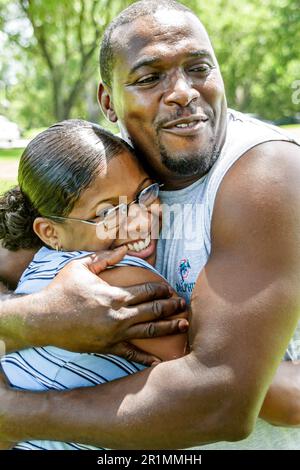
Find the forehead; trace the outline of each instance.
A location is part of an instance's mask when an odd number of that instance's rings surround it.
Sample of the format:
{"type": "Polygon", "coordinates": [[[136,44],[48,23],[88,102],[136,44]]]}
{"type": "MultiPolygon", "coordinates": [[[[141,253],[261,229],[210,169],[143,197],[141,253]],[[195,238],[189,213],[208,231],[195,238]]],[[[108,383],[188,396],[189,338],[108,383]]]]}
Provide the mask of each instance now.
{"type": "Polygon", "coordinates": [[[115,37],[112,38],[116,40],[115,55],[115,69],[118,69],[118,73],[134,66],[135,62],[143,57],[157,57],[166,60],[181,54],[187,54],[199,50],[206,50],[213,56],[213,50],[207,33],[204,27],[195,15],[188,12],[160,9],[153,15],[139,17],[131,23],[123,25],[116,30],[115,37]]]}
{"type": "Polygon", "coordinates": [[[131,196],[131,192],[135,191],[139,183],[145,179],[147,175],[137,159],[131,152],[125,150],[113,158],[105,165],[99,165],[97,174],[88,188],[82,192],[75,206],[76,211],[88,207],[92,207],[98,204],[102,201],[106,201],[121,196],[131,196]]]}

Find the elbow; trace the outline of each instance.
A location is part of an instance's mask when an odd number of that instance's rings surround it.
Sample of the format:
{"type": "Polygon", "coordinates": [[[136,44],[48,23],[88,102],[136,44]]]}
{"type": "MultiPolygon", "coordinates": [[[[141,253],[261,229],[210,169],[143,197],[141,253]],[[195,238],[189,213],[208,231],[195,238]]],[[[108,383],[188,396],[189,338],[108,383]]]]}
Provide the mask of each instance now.
{"type": "Polygon", "coordinates": [[[232,407],[230,412],[224,413],[222,418],[223,420],[223,431],[224,435],[223,440],[231,442],[235,442],[243,440],[250,436],[254,429],[255,425],[256,419],[253,418],[253,413],[247,413],[247,409],[240,410],[240,407],[232,407]]]}
{"type": "Polygon", "coordinates": [[[251,396],[249,392],[245,393],[245,390],[239,387],[235,380],[231,382],[230,386],[223,390],[223,406],[220,407],[221,416],[219,416],[219,423],[222,423],[220,431],[223,435],[222,440],[232,442],[240,441],[245,439],[250,436],[254,429],[259,412],[259,400],[255,397],[251,396]]]}
{"type": "MultiPolygon", "coordinates": [[[[231,366],[227,364],[218,365],[211,367],[203,367],[197,357],[197,362],[193,362],[191,368],[195,377],[193,391],[193,403],[199,403],[197,418],[196,421],[198,424],[194,429],[195,433],[194,436],[197,440],[199,435],[205,433],[205,438],[207,443],[220,442],[226,441],[231,442],[241,441],[247,438],[253,432],[259,412],[261,404],[261,394],[258,393],[256,384],[252,385],[231,366]],[[199,376],[196,372],[198,366],[199,376]],[[205,424],[205,432],[203,428],[205,424]]],[[[194,413],[189,422],[195,424],[195,406],[190,406],[194,413]]],[[[195,440],[193,444],[198,445],[200,442],[195,440]]]]}
{"type": "Polygon", "coordinates": [[[245,439],[250,436],[254,429],[254,423],[247,420],[246,420],[242,422],[236,422],[233,426],[231,425],[228,430],[225,440],[230,442],[234,442],[241,441],[245,439]]]}

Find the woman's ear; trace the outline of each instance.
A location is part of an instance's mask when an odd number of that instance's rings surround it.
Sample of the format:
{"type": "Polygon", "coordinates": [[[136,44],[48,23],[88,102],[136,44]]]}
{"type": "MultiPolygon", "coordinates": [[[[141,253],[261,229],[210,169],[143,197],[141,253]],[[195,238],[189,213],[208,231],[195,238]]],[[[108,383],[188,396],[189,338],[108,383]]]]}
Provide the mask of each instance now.
{"type": "Polygon", "coordinates": [[[61,248],[60,244],[59,235],[55,226],[52,221],[46,218],[41,217],[37,217],[33,223],[33,229],[37,236],[42,240],[45,245],[49,246],[54,249],[61,248]]]}
{"type": "Polygon", "coordinates": [[[111,93],[107,86],[106,86],[101,82],[100,81],[98,88],[98,98],[99,104],[103,112],[107,119],[111,122],[116,123],[118,120],[117,116],[115,112],[111,96],[111,93]]]}

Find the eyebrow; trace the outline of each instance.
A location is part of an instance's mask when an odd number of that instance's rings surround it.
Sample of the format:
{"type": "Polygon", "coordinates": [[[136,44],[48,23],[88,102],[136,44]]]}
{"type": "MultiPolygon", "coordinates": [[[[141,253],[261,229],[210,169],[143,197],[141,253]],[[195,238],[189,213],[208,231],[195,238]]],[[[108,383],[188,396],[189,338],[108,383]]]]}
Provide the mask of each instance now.
{"type": "MultiPolygon", "coordinates": [[[[112,200],[113,199],[119,198],[121,196],[116,196],[116,198],[109,198],[107,199],[98,201],[98,203],[90,209],[90,211],[94,211],[97,207],[99,205],[107,202],[111,202],[112,200]]],[[[138,194],[145,182],[149,180],[150,182],[151,180],[151,178],[149,176],[145,178],[138,186],[135,193],[138,194]]]]}
{"type": "MultiPolygon", "coordinates": [[[[136,62],[130,70],[129,75],[131,75],[139,69],[139,68],[155,64],[162,61],[162,57],[153,56],[151,57],[143,57],[136,62]]],[[[188,53],[187,58],[194,58],[207,57],[211,59],[212,61],[212,57],[211,55],[208,51],[204,49],[205,50],[198,50],[188,53]]]]}

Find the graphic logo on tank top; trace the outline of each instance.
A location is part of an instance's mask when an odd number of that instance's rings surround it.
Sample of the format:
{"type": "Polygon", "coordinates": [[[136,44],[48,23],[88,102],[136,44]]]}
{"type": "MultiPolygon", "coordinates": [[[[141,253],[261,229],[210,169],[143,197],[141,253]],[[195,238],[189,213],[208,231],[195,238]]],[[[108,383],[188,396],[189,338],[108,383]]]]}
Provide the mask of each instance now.
{"type": "Polygon", "coordinates": [[[180,282],[176,282],[176,290],[179,294],[188,293],[192,293],[193,287],[194,289],[195,282],[188,282],[188,280],[191,270],[191,266],[189,260],[190,259],[184,258],[179,262],[178,273],[180,277],[180,282]]]}
{"type": "Polygon", "coordinates": [[[191,267],[188,259],[183,259],[180,261],[179,268],[179,273],[182,280],[183,283],[187,278],[188,278],[191,267]]]}

